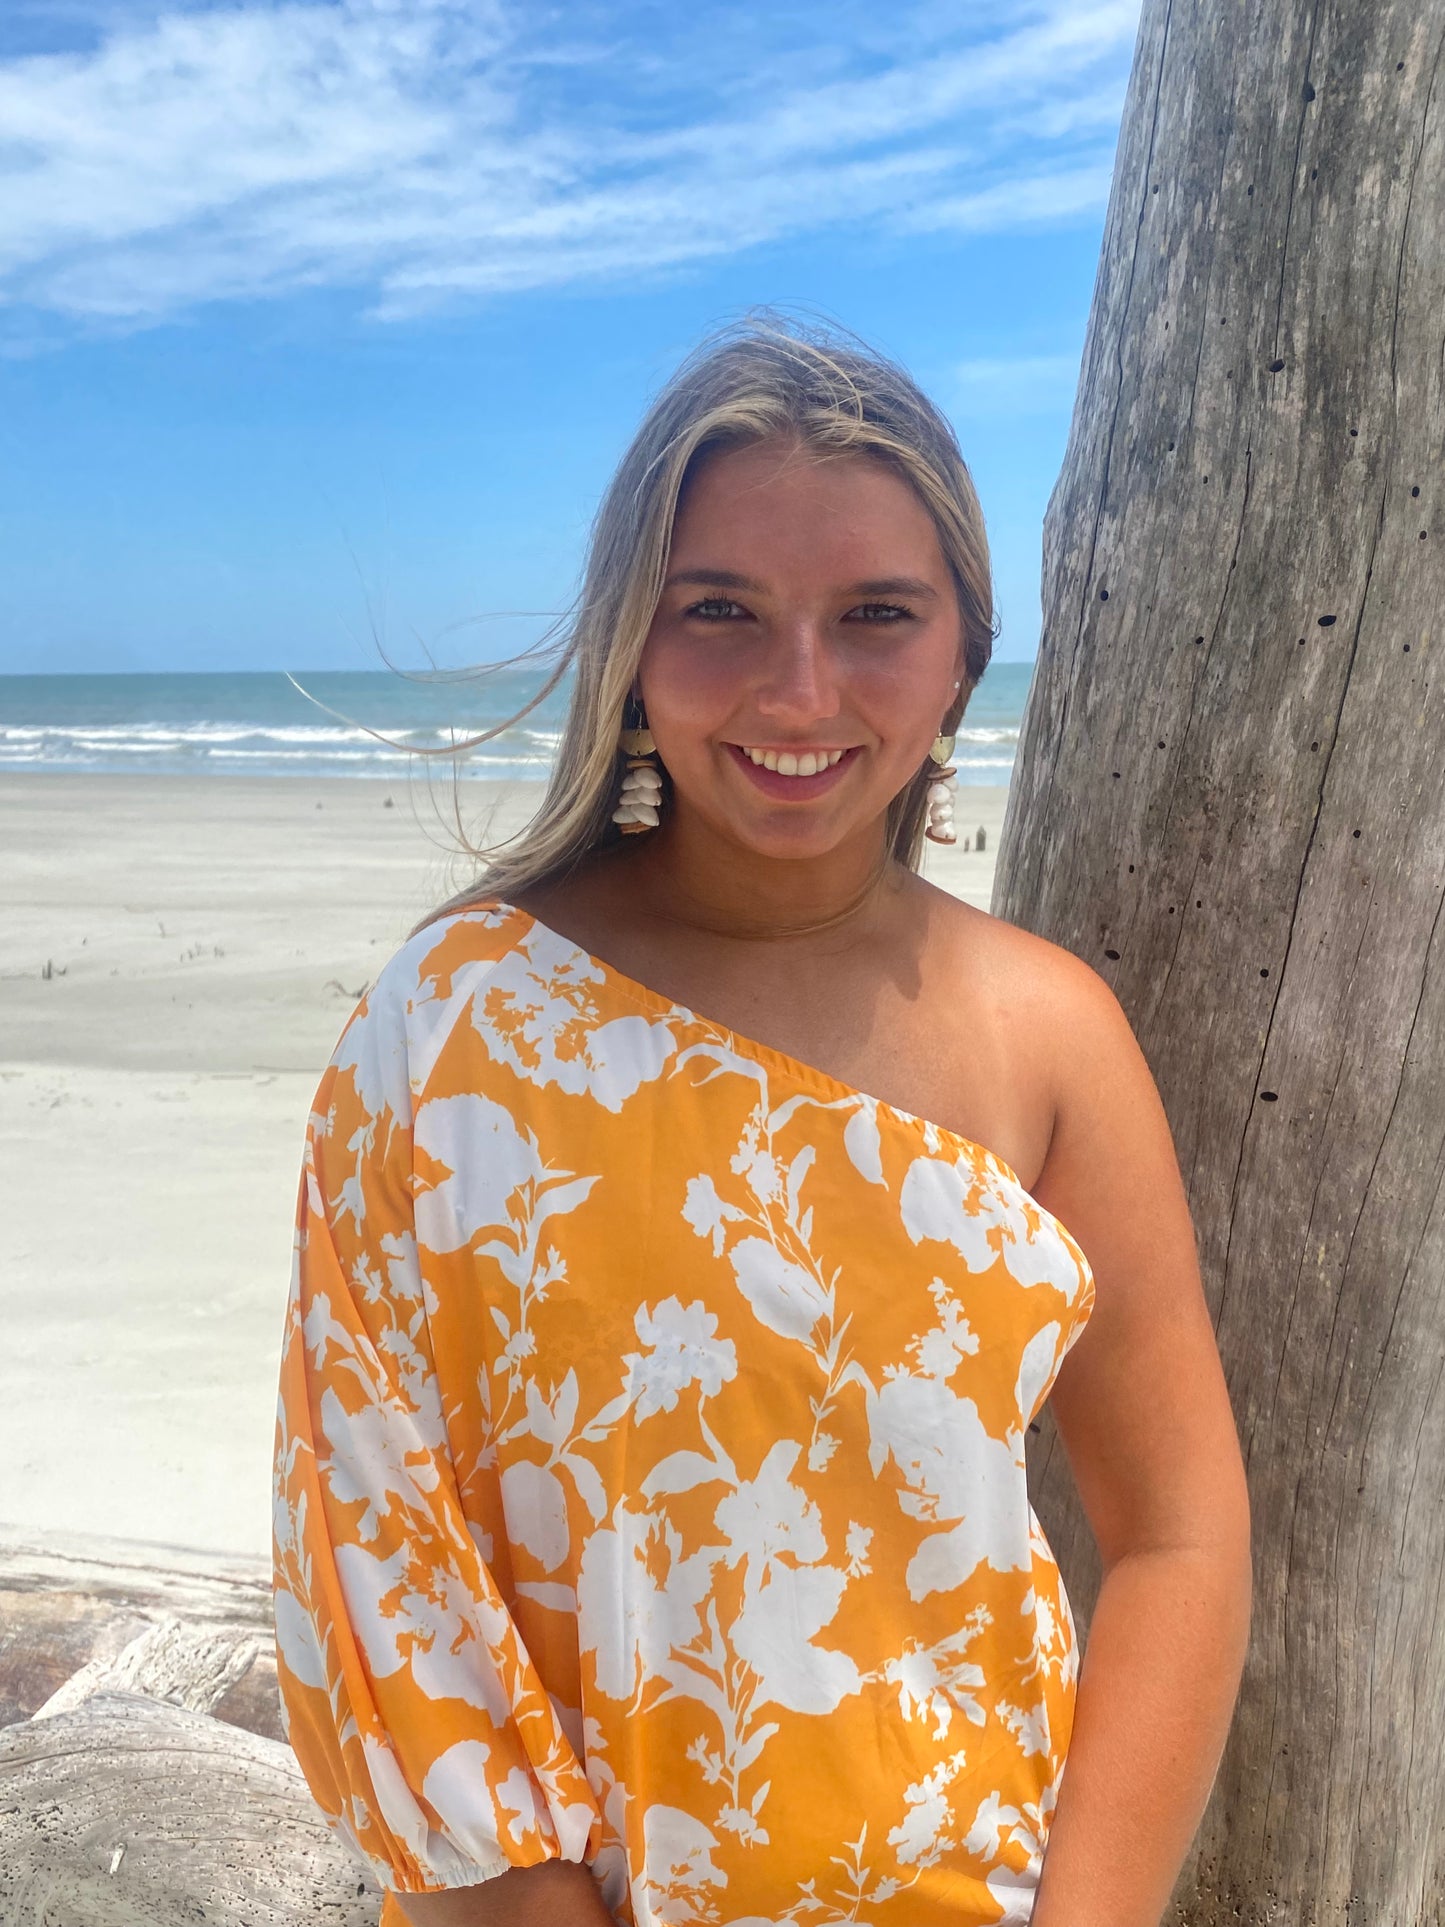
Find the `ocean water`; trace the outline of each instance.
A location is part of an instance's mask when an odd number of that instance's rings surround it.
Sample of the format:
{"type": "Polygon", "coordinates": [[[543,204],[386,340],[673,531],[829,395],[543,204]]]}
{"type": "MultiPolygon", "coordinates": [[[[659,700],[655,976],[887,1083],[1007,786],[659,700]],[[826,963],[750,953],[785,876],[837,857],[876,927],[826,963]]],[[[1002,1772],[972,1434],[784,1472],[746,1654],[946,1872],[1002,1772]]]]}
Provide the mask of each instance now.
{"type": "MultiPolygon", "coordinates": [[[[296,672],[296,685],[280,672],[0,676],[0,773],[53,772],[400,777],[411,767],[450,778],[453,746],[502,723],[525,705],[546,679],[536,669],[507,669],[478,675],[411,676],[389,672],[296,672]]],[[[1006,784],[1010,777],[1033,663],[991,663],[970,704],[954,757],[960,783],[1006,784]]],[[[455,752],[462,778],[545,778],[565,715],[566,685],[483,745],[455,752]]]]}

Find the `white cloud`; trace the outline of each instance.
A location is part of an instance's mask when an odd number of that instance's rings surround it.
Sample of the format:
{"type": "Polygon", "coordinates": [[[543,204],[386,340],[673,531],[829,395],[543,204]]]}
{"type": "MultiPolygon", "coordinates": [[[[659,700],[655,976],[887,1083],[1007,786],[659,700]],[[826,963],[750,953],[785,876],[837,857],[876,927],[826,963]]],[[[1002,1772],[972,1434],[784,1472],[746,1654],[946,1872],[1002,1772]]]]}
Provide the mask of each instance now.
{"type": "Polygon", "coordinates": [[[924,4],[898,10],[890,54],[858,0],[777,11],[705,1],[686,10],[570,0],[553,14],[534,0],[255,0],[250,4],[118,16],[87,49],[0,60],[0,301],[77,321],[142,325],[217,299],[266,297],[317,285],[353,289],[376,315],[395,317],[453,299],[657,272],[854,222],[889,232],[958,231],[1063,222],[1102,212],[1139,0],[994,2],[965,12],[924,4]]]}
{"type": "Polygon", "coordinates": [[[973,359],[954,365],[947,382],[954,411],[960,417],[998,414],[1055,413],[1061,403],[1066,404],[1076,391],[1080,373],[1080,358],[1077,352],[973,359]]]}
{"type": "Polygon", "coordinates": [[[958,196],[944,195],[910,211],[906,224],[917,230],[994,231],[1007,228],[1058,224],[1065,219],[1102,208],[1106,204],[1112,169],[1106,162],[1091,165],[1005,179],[986,188],[958,196]]]}

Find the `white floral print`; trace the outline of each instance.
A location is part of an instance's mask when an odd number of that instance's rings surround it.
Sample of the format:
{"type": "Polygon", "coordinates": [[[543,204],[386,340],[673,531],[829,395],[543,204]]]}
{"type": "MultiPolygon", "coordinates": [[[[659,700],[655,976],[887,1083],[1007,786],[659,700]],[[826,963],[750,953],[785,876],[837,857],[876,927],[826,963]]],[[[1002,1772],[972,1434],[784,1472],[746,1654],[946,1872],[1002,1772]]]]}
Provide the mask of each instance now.
{"type": "Polygon", "coordinates": [[[278,1414],[274,1518],[278,1665],[290,1739],[321,1806],[387,1889],[384,1927],[404,1927],[393,1894],[466,1885],[548,1857],[585,1861],[620,1927],[856,1922],[889,1927],[971,1927],[1027,1920],[1067,1754],[1077,1668],[1076,1632],[1059,1572],[1027,1498],[1023,1440],[1093,1306],[1093,1280],[1079,1247],[988,1152],[669,1003],[507,904],[443,917],[397,951],[344,1030],[309,1117],[278,1414]]]}

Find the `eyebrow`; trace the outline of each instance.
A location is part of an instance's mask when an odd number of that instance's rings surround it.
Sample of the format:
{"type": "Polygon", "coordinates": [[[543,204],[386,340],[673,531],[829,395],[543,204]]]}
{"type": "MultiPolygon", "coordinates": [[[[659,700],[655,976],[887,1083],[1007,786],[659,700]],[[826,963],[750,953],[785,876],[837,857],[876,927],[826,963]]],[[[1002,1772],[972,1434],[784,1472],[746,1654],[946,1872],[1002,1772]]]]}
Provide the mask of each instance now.
{"type": "MultiPolygon", "coordinates": [[[[676,571],[667,578],[666,587],[693,586],[736,590],[753,593],[766,593],[765,585],[741,573],[724,569],[695,569],[676,571]]],[[[848,586],[847,593],[868,596],[906,595],[918,599],[937,599],[937,592],[930,584],[918,578],[901,576],[857,581],[848,586]]]]}

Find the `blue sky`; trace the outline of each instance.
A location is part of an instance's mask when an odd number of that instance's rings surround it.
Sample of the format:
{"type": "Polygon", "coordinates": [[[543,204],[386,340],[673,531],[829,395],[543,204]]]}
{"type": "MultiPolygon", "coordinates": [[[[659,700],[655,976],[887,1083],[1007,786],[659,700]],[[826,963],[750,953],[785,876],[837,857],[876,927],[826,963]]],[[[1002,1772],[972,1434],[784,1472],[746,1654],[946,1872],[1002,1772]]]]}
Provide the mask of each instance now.
{"type": "Polygon", "coordinates": [[[800,307],[837,319],[903,360],[957,423],[989,523],[1005,660],[1036,652],[1041,519],[1065,446],[1137,18],[1137,0],[723,2],[719,0],[468,0],[345,0],[179,7],[6,0],[0,37],[0,671],[380,667],[374,636],[406,666],[488,659],[518,647],[572,596],[592,509],[649,396],[702,332],[760,302],[800,307]]]}

